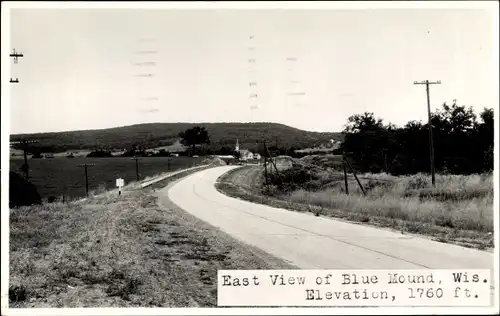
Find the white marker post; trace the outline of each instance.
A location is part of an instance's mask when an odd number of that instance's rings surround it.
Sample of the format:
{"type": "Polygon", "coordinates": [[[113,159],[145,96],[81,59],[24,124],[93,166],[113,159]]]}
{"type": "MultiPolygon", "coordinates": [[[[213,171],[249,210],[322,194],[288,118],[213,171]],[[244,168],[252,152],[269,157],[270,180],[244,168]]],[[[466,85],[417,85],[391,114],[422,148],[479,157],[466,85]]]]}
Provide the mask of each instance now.
{"type": "Polygon", "coordinates": [[[119,189],[119,195],[121,195],[121,189],[124,185],[124,179],[120,178],[116,179],[116,185],[119,189]]]}

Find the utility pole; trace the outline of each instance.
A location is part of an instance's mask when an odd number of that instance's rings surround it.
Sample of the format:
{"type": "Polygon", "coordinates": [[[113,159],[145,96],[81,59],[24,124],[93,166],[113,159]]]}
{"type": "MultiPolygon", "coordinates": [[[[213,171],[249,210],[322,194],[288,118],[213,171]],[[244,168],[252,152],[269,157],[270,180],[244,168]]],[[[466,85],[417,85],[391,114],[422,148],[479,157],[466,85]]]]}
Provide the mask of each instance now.
{"type": "Polygon", "coordinates": [[[348,196],[349,194],[348,184],[347,173],[346,162],[345,153],[343,152],[342,156],[342,160],[344,175],[345,188],[345,192],[348,196]]]}
{"type": "Polygon", "coordinates": [[[276,146],[275,156],[279,156],[280,155],[280,151],[278,147],[278,136],[275,136],[275,148],[276,146]]]}
{"type": "MultiPolygon", "coordinates": [[[[267,163],[267,154],[268,153],[264,152],[264,160],[265,176],[265,183],[267,186],[268,182],[268,178],[267,163]]],[[[266,144],[265,140],[263,141],[264,149],[266,148],[266,144]]]]}
{"type": "Polygon", "coordinates": [[[386,174],[388,174],[388,170],[387,157],[387,149],[384,149],[383,151],[384,161],[384,165],[385,169],[384,169],[386,174]]]}
{"type": "Polygon", "coordinates": [[[139,158],[137,157],[132,157],[134,158],[130,158],[135,160],[136,174],[136,180],[138,183],[139,179],[139,171],[138,162],[139,158]]]}
{"type": "MultiPolygon", "coordinates": [[[[13,49],[13,53],[10,54],[9,57],[13,58],[14,62],[14,64],[18,64],[19,58],[21,58],[25,56],[21,53],[15,51],[17,50],[13,49]]],[[[10,83],[19,83],[19,79],[17,78],[13,79],[11,76],[10,81],[10,83]]]]}
{"type": "Polygon", "coordinates": [[[431,113],[430,102],[429,85],[436,84],[441,84],[441,81],[439,80],[435,82],[430,82],[429,80],[425,80],[420,82],[414,81],[414,85],[421,84],[425,84],[426,86],[427,102],[428,116],[429,136],[429,145],[430,161],[431,169],[432,185],[435,186],[435,179],[434,158],[434,152],[433,137],[432,130],[431,113]]]}
{"type": "Polygon", "coordinates": [[[269,184],[268,183],[268,179],[267,164],[267,156],[264,155],[264,160],[265,176],[265,185],[269,184]]]}
{"type": "MultiPolygon", "coordinates": [[[[276,165],[275,161],[272,160],[272,158],[270,158],[270,160],[275,169],[276,173],[279,178],[282,185],[283,185],[283,179],[282,179],[278,169],[276,165]]],[[[265,144],[264,142],[264,146],[266,151],[269,155],[271,157],[271,152],[270,154],[269,150],[265,144]]]]}
{"type": "MultiPolygon", "coordinates": [[[[356,173],[350,164],[346,157],[344,157],[344,162],[347,163],[348,166],[353,174],[364,196],[365,195],[366,197],[366,193],[363,187],[356,174],[356,173]]],[[[345,169],[345,164],[344,167],[345,169]]],[[[347,180],[347,177],[346,178],[347,180]]],[[[347,186],[346,187],[347,189],[347,186]]]]}
{"type": "Polygon", "coordinates": [[[11,146],[13,144],[22,144],[23,148],[24,163],[21,167],[21,172],[22,170],[25,174],[25,177],[27,181],[29,178],[29,167],[27,159],[27,148],[28,144],[33,143],[38,143],[38,141],[36,140],[22,140],[20,141],[16,141],[10,142],[11,146]]]}
{"type": "Polygon", "coordinates": [[[95,166],[95,164],[79,164],[78,167],[84,167],[85,173],[85,177],[86,193],[87,198],[89,193],[88,178],[88,166],[95,166]]]}

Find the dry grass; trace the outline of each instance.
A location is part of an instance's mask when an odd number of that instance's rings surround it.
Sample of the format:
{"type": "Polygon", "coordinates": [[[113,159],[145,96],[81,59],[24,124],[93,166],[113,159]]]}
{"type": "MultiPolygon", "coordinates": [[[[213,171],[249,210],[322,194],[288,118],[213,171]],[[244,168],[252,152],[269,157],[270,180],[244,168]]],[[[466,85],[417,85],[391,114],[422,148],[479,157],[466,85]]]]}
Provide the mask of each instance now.
{"type": "Polygon", "coordinates": [[[218,188],[226,194],[260,203],[301,211],[312,212],[318,215],[335,217],[357,222],[396,229],[401,231],[431,236],[440,241],[456,243],[464,246],[485,249],[493,247],[493,179],[491,175],[437,175],[436,180],[436,187],[432,188],[429,176],[420,174],[404,177],[395,177],[383,174],[366,174],[358,176],[368,195],[364,196],[354,178],[350,177],[348,181],[349,195],[345,194],[344,179],[340,174],[324,173],[314,182],[325,183],[327,187],[317,190],[300,189],[285,193],[281,192],[275,187],[269,187],[261,193],[258,189],[261,184],[257,176],[247,177],[247,185],[241,185],[242,176],[256,172],[237,168],[224,176],[218,188]]]}
{"type": "MultiPolygon", "coordinates": [[[[345,195],[342,183],[335,187],[315,192],[300,190],[291,193],[283,197],[295,202],[333,208],[348,209],[354,212],[370,217],[384,217],[442,226],[464,230],[471,230],[488,233],[493,231],[493,181],[492,176],[479,175],[463,176],[436,176],[436,188],[432,188],[428,176],[418,175],[407,177],[401,177],[382,182],[376,177],[372,178],[366,175],[363,186],[367,187],[367,195],[363,196],[355,182],[350,181],[350,195],[345,195]]],[[[380,176],[381,180],[387,180],[387,177],[380,176]]]]}
{"type": "MultiPolygon", "coordinates": [[[[153,188],[143,190],[126,190],[119,196],[116,190],[71,203],[54,203],[10,210],[10,269],[9,306],[14,308],[47,307],[207,307],[216,306],[216,275],[218,269],[268,269],[291,268],[287,264],[251,247],[241,245],[226,235],[170,204],[159,205],[153,188]]],[[[157,187],[166,185],[169,180],[164,180],[157,187]]]]}

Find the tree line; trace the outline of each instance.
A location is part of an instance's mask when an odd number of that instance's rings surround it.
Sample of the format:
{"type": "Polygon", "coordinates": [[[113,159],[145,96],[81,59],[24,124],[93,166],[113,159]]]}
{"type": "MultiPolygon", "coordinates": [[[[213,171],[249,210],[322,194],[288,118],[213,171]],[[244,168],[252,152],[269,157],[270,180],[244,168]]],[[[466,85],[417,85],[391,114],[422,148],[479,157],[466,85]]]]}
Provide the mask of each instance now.
{"type": "MultiPolygon", "coordinates": [[[[392,124],[384,124],[382,119],[375,117],[373,113],[367,112],[350,116],[343,131],[344,139],[340,149],[360,172],[385,172],[396,175],[407,174],[414,174],[420,172],[430,172],[429,139],[429,131],[428,124],[417,121],[411,121],[402,127],[398,127],[392,124]]],[[[477,115],[471,107],[459,106],[454,102],[451,106],[444,103],[441,108],[430,114],[431,118],[434,146],[434,160],[436,173],[465,174],[489,172],[493,169],[494,115],[493,109],[485,108],[477,115]]]]}
{"type": "MultiPolygon", "coordinates": [[[[243,147],[252,150],[257,142],[265,140],[270,144],[275,142],[275,138],[278,138],[280,147],[287,147],[305,148],[326,142],[330,139],[336,139],[340,138],[340,133],[322,133],[305,131],[281,124],[261,122],[259,123],[150,123],[99,130],[95,130],[11,135],[11,141],[17,141],[25,139],[38,141],[38,143],[27,145],[29,153],[33,154],[38,151],[42,153],[59,153],[69,151],[97,150],[101,148],[107,150],[118,149],[122,150],[129,149],[135,144],[149,149],[173,145],[179,138],[178,134],[196,126],[204,126],[210,135],[210,144],[203,146],[214,152],[219,150],[223,147],[229,147],[234,148],[234,144],[237,138],[243,147]]],[[[22,150],[24,146],[20,144],[13,144],[11,148],[22,150]]]]}

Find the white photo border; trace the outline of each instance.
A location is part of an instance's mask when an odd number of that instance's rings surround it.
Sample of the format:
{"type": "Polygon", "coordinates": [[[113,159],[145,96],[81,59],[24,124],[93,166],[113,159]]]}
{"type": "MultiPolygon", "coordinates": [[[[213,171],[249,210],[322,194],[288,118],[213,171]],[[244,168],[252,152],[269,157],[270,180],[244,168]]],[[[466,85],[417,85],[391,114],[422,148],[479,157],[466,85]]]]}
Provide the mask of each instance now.
{"type": "MultiPolygon", "coordinates": [[[[493,37],[494,56],[499,56],[498,3],[494,1],[285,1],[281,2],[273,1],[237,2],[226,1],[216,2],[181,2],[91,1],[72,2],[62,1],[21,1],[15,2],[3,1],[1,13],[1,49],[2,53],[1,82],[2,87],[1,100],[1,171],[1,241],[1,307],[3,315],[250,315],[266,315],[270,314],[283,315],[359,315],[382,314],[390,315],[435,314],[496,314],[499,308],[499,247],[499,200],[498,191],[499,169],[498,151],[499,137],[499,100],[498,89],[496,93],[496,104],[489,106],[494,108],[494,121],[495,127],[494,144],[494,246],[494,276],[496,284],[493,308],[460,308],[450,307],[434,308],[400,307],[359,308],[339,307],[327,308],[171,308],[46,308],[8,309],[9,259],[9,208],[8,203],[9,189],[8,185],[10,122],[10,90],[9,86],[11,62],[7,57],[10,52],[10,9],[25,8],[60,8],[71,9],[84,8],[107,9],[178,9],[182,10],[205,9],[265,10],[274,9],[318,9],[337,10],[341,9],[358,10],[383,9],[483,9],[492,10],[495,18],[493,37]]],[[[495,58],[493,70],[496,76],[496,85],[498,88],[499,61],[495,58]]]]}

